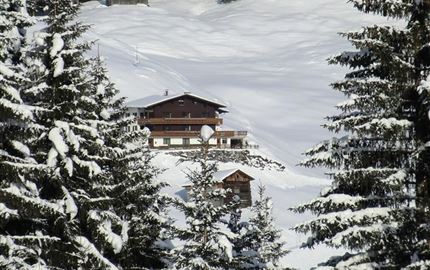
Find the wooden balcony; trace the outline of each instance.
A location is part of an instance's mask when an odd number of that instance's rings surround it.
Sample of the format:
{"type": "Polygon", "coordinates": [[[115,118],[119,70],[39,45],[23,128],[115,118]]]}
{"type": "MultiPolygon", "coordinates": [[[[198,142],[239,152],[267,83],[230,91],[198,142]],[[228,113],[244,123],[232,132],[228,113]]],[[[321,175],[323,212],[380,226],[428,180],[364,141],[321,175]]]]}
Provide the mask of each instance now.
{"type": "Polygon", "coordinates": [[[143,118],[138,118],[137,120],[139,125],[220,125],[223,123],[223,119],[219,118],[147,118],[149,119],[143,118]]]}
{"type": "MultiPolygon", "coordinates": [[[[152,131],[151,133],[151,137],[181,137],[185,138],[198,137],[200,136],[200,131],[152,131]]],[[[247,136],[247,131],[216,131],[214,137],[217,138],[243,138],[247,136]]]]}
{"type": "Polygon", "coordinates": [[[247,131],[216,131],[215,135],[216,135],[217,138],[227,138],[240,137],[242,138],[247,136],[247,131]]]}

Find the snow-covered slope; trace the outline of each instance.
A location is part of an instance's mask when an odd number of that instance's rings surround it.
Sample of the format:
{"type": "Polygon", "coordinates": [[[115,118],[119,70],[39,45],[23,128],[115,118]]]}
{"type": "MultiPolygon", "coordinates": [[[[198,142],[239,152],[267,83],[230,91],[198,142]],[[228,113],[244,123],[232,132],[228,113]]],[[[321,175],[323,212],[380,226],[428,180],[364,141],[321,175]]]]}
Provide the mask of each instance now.
{"type": "Polygon", "coordinates": [[[226,5],[218,5],[215,0],[151,0],[151,7],[141,6],[121,6],[105,7],[95,2],[86,3],[80,19],[93,25],[88,38],[98,41],[101,54],[106,57],[112,76],[123,94],[131,100],[154,94],[160,94],[167,88],[172,93],[180,93],[185,90],[220,100],[229,106],[230,113],[225,116],[225,124],[232,128],[249,130],[254,140],[263,147],[264,152],[271,154],[294,169],[303,151],[328,135],[320,127],[324,117],[334,112],[333,106],[341,98],[328,87],[329,83],[342,77],[343,71],[338,67],[329,67],[326,63],[326,58],[350,46],[338,36],[336,32],[359,28],[361,24],[374,21],[375,17],[362,15],[342,0],[314,0],[310,1],[294,0],[242,0],[226,5]]]}
{"type": "MultiPolygon", "coordinates": [[[[320,260],[334,254],[332,250],[321,248],[314,250],[300,250],[295,247],[306,237],[297,235],[287,229],[308,216],[298,216],[288,212],[287,208],[311,198],[328,182],[301,175],[317,173],[296,167],[304,150],[330,135],[320,127],[324,117],[334,112],[333,106],[342,98],[328,87],[329,83],[342,78],[344,72],[341,68],[327,66],[326,58],[345,49],[350,48],[348,43],[337,36],[337,32],[358,29],[362,24],[376,23],[377,18],[360,14],[343,0],[242,0],[226,5],[218,5],[215,0],[150,0],[151,6],[121,6],[105,7],[94,1],[86,3],[79,19],[93,25],[86,38],[98,41],[100,52],[106,59],[112,78],[123,94],[131,100],[154,94],[160,94],[167,88],[172,94],[188,91],[217,100],[228,105],[229,113],[224,116],[226,127],[250,131],[253,140],[261,146],[261,152],[286,164],[288,170],[282,173],[243,168],[268,185],[268,192],[275,200],[275,211],[279,225],[285,229],[285,238],[293,252],[285,258],[289,265],[305,270],[320,260]]],[[[176,160],[161,153],[155,160],[157,165],[170,169],[161,176],[171,183],[170,193],[174,194],[181,190],[181,185],[185,179],[181,171],[191,164],[175,165],[176,160]]],[[[238,167],[232,164],[223,164],[224,168],[238,167]]]]}

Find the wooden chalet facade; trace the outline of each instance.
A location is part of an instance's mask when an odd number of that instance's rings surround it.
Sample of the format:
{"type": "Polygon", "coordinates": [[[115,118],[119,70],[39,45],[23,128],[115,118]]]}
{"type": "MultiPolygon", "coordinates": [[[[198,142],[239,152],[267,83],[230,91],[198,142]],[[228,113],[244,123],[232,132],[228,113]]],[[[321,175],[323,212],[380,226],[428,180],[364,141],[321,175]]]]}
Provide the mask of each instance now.
{"type": "MultiPolygon", "coordinates": [[[[225,170],[216,172],[213,176],[213,178],[218,184],[213,187],[215,188],[230,189],[231,192],[228,192],[226,198],[221,202],[214,202],[219,205],[231,202],[235,196],[238,196],[240,200],[240,208],[244,208],[252,206],[252,200],[251,187],[250,182],[254,180],[254,178],[242,171],[238,169],[233,169],[231,170],[225,170]]],[[[187,195],[192,187],[191,183],[183,186],[187,191],[187,195]]]]}
{"type": "Polygon", "coordinates": [[[149,143],[150,147],[155,148],[188,148],[200,146],[201,144],[199,137],[201,129],[203,125],[208,125],[215,131],[215,135],[209,141],[209,145],[213,147],[226,148],[243,148],[247,143],[246,141],[247,131],[230,131],[220,130],[224,120],[219,115],[227,113],[226,106],[216,101],[210,100],[196,95],[189,92],[177,95],[169,95],[167,91],[163,96],[151,96],[127,103],[128,111],[126,116],[135,116],[137,121],[134,126],[127,127],[132,130],[143,128],[148,128],[151,132],[149,143]]]}
{"type": "Polygon", "coordinates": [[[149,5],[149,4],[148,0],[106,0],[105,2],[107,6],[116,5],[133,5],[142,4],[149,5]]]}
{"type": "MultiPolygon", "coordinates": [[[[118,5],[131,5],[144,4],[148,6],[149,6],[149,0],[99,0],[99,2],[107,6],[118,5]]],[[[70,0],[74,3],[82,3],[87,2],[92,0],[70,0]]]]}

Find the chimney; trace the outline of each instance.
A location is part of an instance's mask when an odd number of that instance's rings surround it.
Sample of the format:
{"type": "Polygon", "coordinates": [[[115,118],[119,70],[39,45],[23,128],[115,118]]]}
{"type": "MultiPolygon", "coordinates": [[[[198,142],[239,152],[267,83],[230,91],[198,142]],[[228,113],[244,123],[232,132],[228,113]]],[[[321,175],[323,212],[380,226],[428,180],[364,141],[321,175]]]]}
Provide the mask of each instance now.
{"type": "Polygon", "coordinates": [[[168,96],[169,94],[169,90],[167,89],[165,89],[164,96],[168,96]]]}

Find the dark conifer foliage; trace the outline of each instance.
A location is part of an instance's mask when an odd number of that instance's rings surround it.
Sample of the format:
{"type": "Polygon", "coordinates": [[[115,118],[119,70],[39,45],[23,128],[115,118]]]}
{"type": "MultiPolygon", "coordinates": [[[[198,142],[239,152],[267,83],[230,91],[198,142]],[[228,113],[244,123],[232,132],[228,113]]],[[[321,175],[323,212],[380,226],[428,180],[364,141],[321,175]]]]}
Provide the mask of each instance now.
{"type": "Polygon", "coordinates": [[[47,252],[40,249],[56,239],[42,234],[38,229],[43,225],[43,221],[39,219],[40,215],[39,210],[48,214],[56,211],[48,205],[41,205],[37,198],[28,198],[21,194],[38,194],[32,175],[44,170],[45,166],[38,164],[32,156],[29,145],[40,132],[40,128],[34,121],[34,114],[39,108],[29,106],[24,103],[25,99],[22,89],[30,83],[25,63],[25,56],[28,46],[25,41],[25,34],[28,27],[32,24],[32,20],[27,14],[25,8],[25,2],[20,0],[5,0],[0,2],[0,137],[0,269],[32,269],[46,265],[40,254],[47,252]],[[36,232],[32,234],[26,234],[31,230],[36,232]]]}
{"type": "Polygon", "coordinates": [[[343,53],[330,59],[329,63],[347,66],[352,69],[342,81],[333,84],[334,89],[345,94],[348,100],[337,105],[341,113],[329,118],[325,127],[334,132],[347,132],[345,136],[323,142],[307,152],[308,158],[303,162],[304,166],[323,166],[329,168],[333,183],[331,187],[322,191],[320,197],[295,209],[300,212],[308,210],[318,215],[317,219],[295,226],[298,232],[310,232],[311,236],[304,245],[310,247],[321,243],[350,250],[346,255],[321,264],[337,268],[398,269],[405,267],[424,269],[428,266],[428,205],[428,173],[425,168],[428,136],[428,109],[426,94],[418,84],[429,75],[426,66],[428,56],[426,48],[429,42],[429,1],[401,0],[352,0],[353,5],[360,11],[408,21],[406,28],[380,25],[366,26],[360,31],[341,34],[350,41],[357,51],[343,53]]]}
{"type": "Polygon", "coordinates": [[[135,120],[123,118],[125,108],[122,99],[115,96],[119,93],[107,77],[106,70],[100,58],[90,59],[85,55],[91,47],[91,43],[81,42],[82,35],[89,27],[75,21],[80,6],[68,0],[55,0],[47,2],[46,28],[37,34],[30,51],[25,53],[27,68],[21,63],[24,53],[20,51],[23,38],[15,28],[29,25],[19,1],[9,1],[10,5],[0,13],[11,22],[2,29],[1,63],[0,70],[8,79],[0,82],[10,85],[1,89],[1,108],[5,110],[1,133],[0,166],[9,169],[1,171],[1,177],[7,177],[8,181],[2,181],[0,192],[0,205],[2,216],[0,249],[2,269],[33,269],[37,267],[44,269],[144,269],[148,267],[163,267],[164,253],[168,245],[164,242],[169,220],[164,216],[165,198],[158,194],[164,184],[153,181],[159,171],[150,165],[151,158],[146,145],[147,131],[125,132],[125,127],[135,120]]]}
{"type": "Polygon", "coordinates": [[[273,204],[270,197],[265,194],[265,187],[261,184],[258,188],[258,196],[251,209],[252,215],[248,222],[240,224],[235,241],[235,259],[238,266],[234,269],[241,269],[256,270],[265,269],[270,270],[289,269],[285,267],[280,267],[279,260],[289,252],[284,247],[285,243],[281,239],[281,231],[276,227],[273,215],[273,204]]]}
{"type": "Polygon", "coordinates": [[[174,269],[193,270],[229,269],[233,263],[233,247],[222,219],[225,216],[234,208],[234,203],[228,204],[223,204],[223,200],[227,191],[221,188],[217,188],[218,183],[214,180],[213,176],[217,169],[217,164],[207,161],[207,145],[202,148],[203,157],[195,161],[199,164],[199,169],[188,173],[188,178],[192,184],[188,202],[177,200],[176,205],[185,215],[187,227],[184,229],[177,229],[176,234],[180,239],[184,241],[184,246],[179,246],[173,250],[174,257],[173,264],[174,269]]]}
{"type": "Polygon", "coordinates": [[[125,131],[127,127],[136,121],[132,118],[124,118],[126,109],[121,98],[117,98],[119,92],[110,81],[107,75],[107,71],[101,58],[97,57],[91,64],[89,72],[94,96],[96,101],[95,112],[107,121],[102,130],[105,155],[110,157],[101,163],[104,174],[109,180],[110,186],[100,186],[100,190],[105,190],[110,198],[117,198],[111,206],[121,219],[122,224],[125,224],[126,239],[119,255],[114,255],[124,269],[142,269],[146,268],[157,269],[163,268],[171,245],[166,235],[169,230],[171,221],[166,215],[165,211],[169,198],[160,194],[160,190],[167,184],[155,180],[160,171],[151,165],[152,156],[147,146],[147,139],[150,133],[146,130],[125,131]]]}

